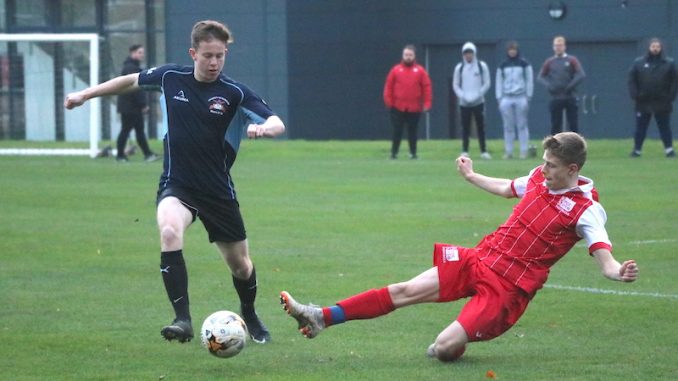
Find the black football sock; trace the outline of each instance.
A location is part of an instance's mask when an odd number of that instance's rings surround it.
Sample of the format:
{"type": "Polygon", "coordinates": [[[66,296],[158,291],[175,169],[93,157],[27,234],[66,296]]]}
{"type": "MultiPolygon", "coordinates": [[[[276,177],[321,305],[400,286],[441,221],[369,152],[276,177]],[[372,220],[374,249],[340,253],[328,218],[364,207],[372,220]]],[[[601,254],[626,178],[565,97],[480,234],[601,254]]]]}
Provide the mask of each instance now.
{"type": "Polygon", "coordinates": [[[241,304],[241,312],[244,317],[250,317],[255,314],[254,303],[257,291],[257,281],[255,268],[253,266],[252,272],[249,279],[243,280],[239,279],[234,276],[232,277],[234,286],[239,296],[241,304]]]}
{"type": "Polygon", "coordinates": [[[184,320],[191,320],[189,309],[188,282],[188,277],[182,251],[181,249],[176,251],[161,252],[161,258],[160,269],[167,294],[175,312],[177,319],[184,320]]]}

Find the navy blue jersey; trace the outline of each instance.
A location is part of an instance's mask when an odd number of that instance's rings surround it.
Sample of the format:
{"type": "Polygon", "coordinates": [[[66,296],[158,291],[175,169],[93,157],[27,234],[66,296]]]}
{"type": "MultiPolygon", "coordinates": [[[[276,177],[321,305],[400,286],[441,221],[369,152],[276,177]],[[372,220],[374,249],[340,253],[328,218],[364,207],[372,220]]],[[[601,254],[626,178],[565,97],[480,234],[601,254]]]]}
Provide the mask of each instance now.
{"type": "Polygon", "coordinates": [[[229,78],[222,74],[216,81],[208,83],[200,82],[194,78],[192,66],[180,66],[170,64],[145,70],[140,73],[138,82],[143,89],[160,89],[162,94],[160,103],[164,113],[164,167],[159,186],[161,190],[168,187],[179,187],[220,198],[237,199],[230,173],[230,169],[236,158],[242,137],[246,135],[246,129],[249,124],[260,124],[274,114],[265,102],[247,87],[229,78]]]}

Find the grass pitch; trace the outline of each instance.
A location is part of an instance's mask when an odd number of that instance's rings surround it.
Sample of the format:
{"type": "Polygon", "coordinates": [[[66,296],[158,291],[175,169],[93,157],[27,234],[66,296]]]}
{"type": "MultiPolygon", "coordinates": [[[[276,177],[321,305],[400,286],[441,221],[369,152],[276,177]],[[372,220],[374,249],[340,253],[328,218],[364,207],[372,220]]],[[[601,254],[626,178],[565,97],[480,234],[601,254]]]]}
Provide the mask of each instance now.
{"type": "MultiPolygon", "coordinates": [[[[421,305],[402,309],[380,319],[350,322],[327,330],[314,340],[303,339],[278,303],[278,291],[287,289],[300,301],[326,305],[363,290],[410,278],[431,266],[432,244],[437,241],[472,246],[504,220],[516,201],[498,198],[465,183],[457,173],[453,161],[460,144],[456,141],[420,142],[420,160],[387,160],[389,142],[245,141],[233,172],[259,278],[258,311],[273,334],[273,343],[262,346],[251,343],[235,358],[224,360],[211,357],[196,340],[186,345],[163,342],[158,330],[173,317],[159,276],[159,248],[155,220],[155,195],[161,162],[143,163],[138,157],[126,165],[111,160],[64,157],[0,157],[0,380],[484,380],[493,375],[497,380],[668,380],[678,378],[678,280],[677,200],[678,161],[664,159],[658,141],[647,141],[643,159],[628,159],[631,141],[592,141],[583,174],[594,179],[609,217],[607,225],[617,259],[637,259],[642,278],[632,285],[604,280],[583,245],[578,245],[552,269],[548,287],[540,291],[519,323],[502,337],[486,343],[471,344],[460,361],[447,365],[426,358],[425,350],[439,332],[454,319],[463,303],[421,305]]],[[[199,222],[187,231],[185,249],[195,330],[206,316],[219,309],[239,309],[229,272],[199,222]]],[[[476,170],[487,175],[510,178],[523,175],[540,163],[539,159],[475,161],[476,170]]],[[[488,145],[499,157],[502,143],[492,140],[488,145]]]]}

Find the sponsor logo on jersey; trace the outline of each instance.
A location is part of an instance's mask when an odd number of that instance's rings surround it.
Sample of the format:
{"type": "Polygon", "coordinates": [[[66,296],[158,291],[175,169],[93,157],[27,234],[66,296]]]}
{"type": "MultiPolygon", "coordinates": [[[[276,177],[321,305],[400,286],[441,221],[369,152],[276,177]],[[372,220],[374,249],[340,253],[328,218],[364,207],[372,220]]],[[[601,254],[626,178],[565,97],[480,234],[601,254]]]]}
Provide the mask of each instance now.
{"type": "Polygon", "coordinates": [[[459,256],[458,247],[447,246],[443,248],[443,258],[444,262],[460,261],[459,260],[459,256]]]}
{"type": "Polygon", "coordinates": [[[215,96],[208,100],[208,105],[210,113],[220,115],[224,115],[231,103],[225,98],[219,96],[215,96]]]}
{"type": "Polygon", "coordinates": [[[148,69],[146,73],[148,75],[152,74],[154,70],[155,71],[157,68],[158,67],[153,67],[149,69],[148,69]]]}
{"type": "Polygon", "coordinates": [[[173,98],[173,99],[178,100],[184,102],[189,102],[188,98],[186,98],[183,90],[180,90],[173,98]]]}
{"type": "Polygon", "coordinates": [[[558,203],[557,208],[561,211],[565,213],[569,213],[573,208],[575,206],[575,202],[571,199],[567,197],[562,197],[558,203]]]}

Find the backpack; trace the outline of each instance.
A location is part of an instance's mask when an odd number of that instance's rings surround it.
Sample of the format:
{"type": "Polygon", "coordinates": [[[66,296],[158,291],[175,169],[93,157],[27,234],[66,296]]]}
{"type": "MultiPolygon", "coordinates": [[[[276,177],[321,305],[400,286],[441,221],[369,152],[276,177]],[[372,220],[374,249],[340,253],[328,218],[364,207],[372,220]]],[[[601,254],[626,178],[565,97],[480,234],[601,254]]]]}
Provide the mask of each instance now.
{"type": "MultiPolygon", "coordinates": [[[[462,87],[463,83],[463,75],[462,75],[465,62],[465,61],[466,60],[462,59],[460,68],[459,73],[459,86],[462,87]]],[[[481,86],[484,85],[483,66],[482,64],[481,66],[481,61],[477,59],[476,61],[479,70],[481,81],[481,86]]]]}

